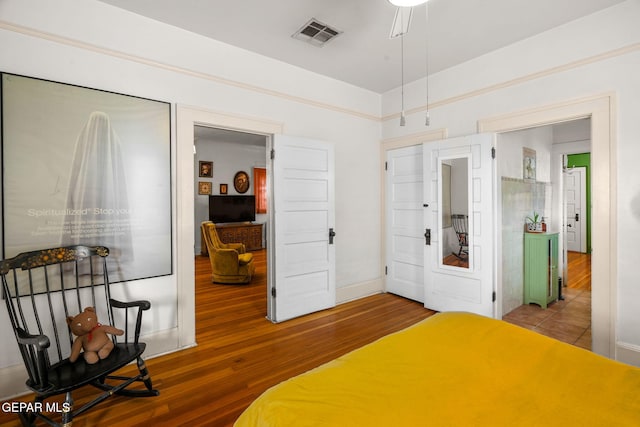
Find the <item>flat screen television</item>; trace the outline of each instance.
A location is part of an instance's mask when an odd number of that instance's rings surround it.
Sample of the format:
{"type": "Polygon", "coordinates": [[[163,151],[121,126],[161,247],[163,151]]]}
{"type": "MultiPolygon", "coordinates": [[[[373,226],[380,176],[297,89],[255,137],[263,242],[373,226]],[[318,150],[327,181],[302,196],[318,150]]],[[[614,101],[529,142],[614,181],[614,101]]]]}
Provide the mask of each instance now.
{"type": "Polygon", "coordinates": [[[209,195],[209,220],[215,223],[250,222],[255,221],[255,195],[209,195]]]}

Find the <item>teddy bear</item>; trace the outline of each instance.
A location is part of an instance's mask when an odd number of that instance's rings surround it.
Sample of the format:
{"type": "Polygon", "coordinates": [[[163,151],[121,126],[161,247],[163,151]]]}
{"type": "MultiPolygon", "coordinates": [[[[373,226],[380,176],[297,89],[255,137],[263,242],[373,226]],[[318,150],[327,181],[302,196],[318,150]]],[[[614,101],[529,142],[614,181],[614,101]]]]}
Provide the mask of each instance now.
{"type": "Polygon", "coordinates": [[[69,357],[70,362],[75,362],[78,358],[82,350],[85,361],[89,364],[94,364],[108,356],[114,347],[113,340],[106,334],[123,335],[124,331],[109,325],[103,325],[99,323],[96,312],[94,307],[86,307],[83,312],[79,313],[75,317],[69,316],[66,320],[73,334],[77,337],[72,344],[71,353],[69,357]]]}

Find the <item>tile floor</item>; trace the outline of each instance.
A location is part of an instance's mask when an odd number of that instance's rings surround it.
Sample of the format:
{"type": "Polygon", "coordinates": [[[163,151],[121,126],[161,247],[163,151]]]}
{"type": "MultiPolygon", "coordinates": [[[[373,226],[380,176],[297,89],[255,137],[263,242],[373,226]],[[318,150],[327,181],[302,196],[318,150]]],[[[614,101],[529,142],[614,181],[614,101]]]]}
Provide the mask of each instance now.
{"type": "Polygon", "coordinates": [[[574,289],[564,287],[563,292],[564,300],[557,301],[548,306],[546,310],[534,304],[523,305],[503,316],[503,320],[532,330],[542,334],[591,351],[591,290],[574,289]]]}

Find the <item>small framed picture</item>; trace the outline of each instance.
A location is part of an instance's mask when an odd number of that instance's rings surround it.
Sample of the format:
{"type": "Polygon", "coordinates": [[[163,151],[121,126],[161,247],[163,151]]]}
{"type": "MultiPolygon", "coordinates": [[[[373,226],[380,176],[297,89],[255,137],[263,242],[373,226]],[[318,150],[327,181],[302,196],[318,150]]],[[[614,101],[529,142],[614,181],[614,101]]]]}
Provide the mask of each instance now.
{"type": "Polygon", "coordinates": [[[237,192],[242,194],[247,192],[249,188],[250,184],[249,175],[244,171],[240,171],[235,174],[234,179],[234,187],[237,192]]]}
{"type": "Polygon", "coordinates": [[[536,151],[529,148],[523,147],[523,179],[527,182],[536,182],[536,151]]]}
{"type": "Polygon", "coordinates": [[[212,186],[211,182],[205,182],[201,181],[199,182],[198,183],[198,194],[201,195],[209,195],[211,194],[212,186]]]}
{"type": "Polygon", "coordinates": [[[228,191],[228,184],[220,184],[220,194],[222,195],[226,195],[228,191]]]}
{"type": "Polygon", "coordinates": [[[210,178],[213,177],[213,162],[211,161],[199,161],[199,177],[206,177],[210,178]]]}

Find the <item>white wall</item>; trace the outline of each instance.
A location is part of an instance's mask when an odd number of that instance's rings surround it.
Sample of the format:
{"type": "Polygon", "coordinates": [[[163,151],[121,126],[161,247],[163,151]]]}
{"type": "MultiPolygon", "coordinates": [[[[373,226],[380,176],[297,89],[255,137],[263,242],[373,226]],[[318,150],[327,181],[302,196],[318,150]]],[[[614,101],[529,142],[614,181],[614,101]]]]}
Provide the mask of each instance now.
{"type": "MultiPolygon", "coordinates": [[[[212,182],[212,195],[220,195],[219,186],[222,182],[228,185],[228,195],[238,194],[233,185],[233,178],[238,171],[244,171],[250,176],[250,186],[245,195],[255,195],[255,189],[253,179],[253,167],[266,168],[266,138],[263,146],[244,143],[237,143],[220,140],[212,140],[198,139],[195,144],[196,148],[194,178],[196,184],[194,188],[195,224],[194,230],[195,248],[195,255],[200,254],[202,246],[200,228],[200,224],[209,219],[208,210],[208,196],[198,194],[197,181],[212,182]],[[203,178],[198,176],[198,170],[197,166],[199,161],[213,161],[213,178],[203,178]]],[[[267,214],[256,214],[256,223],[265,223],[267,219],[267,214]]]]}
{"type": "MultiPolygon", "coordinates": [[[[609,93],[613,93],[617,102],[611,132],[616,151],[612,153],[612,178],[616,186],[615,199],[617,216],[612,219],[613,228],[612,233],[617,234],[616,261],[617,281],[613,283],[615,299],[611,308],[616,318],[614,335],[620,358],[624,348],[625,358],[640,363],[638,352],[640,348],[640,318],[635,313],[640,312],[640,291],[633,267],[637,262],[635,242],[621,236],[640,235],[640,169],[635,164],[640,152],[637,138],[640,133],[640,123],[637,119],[640,109],[640,85],[636,76],[640,69],[640,2],[631,0],[506,47],[434,75],[430,78],[431,116],[431,128],[446,128],[450,137],[475,133],[480,120],[609,93]]],[[[393,114],[398,111],[399,95],[398,90],[383,94],[383,114],[389,117],[383,124],[383,138],[397,138],[424,130],[422,112],[408,115],[406,128],[399,128],[393,114]]],[[[424,81],[412,83],[405,88],[405,109],[420,108],[424,103],[424,81]]],[[[607,210],[606,206],[599,206],[599,210],[607,210]]]]}
{"type": "MultiPolygon", "coordinates": [[[[165,25],[93,0],[3,0],[0,4],[0,70],[8,72],[153,99],[234,115],[281,123],[286,133],[334,142],[336,150],[336,284],[339,290],[348,288],[351,295],[364,296],[358,285],[365,283],[367,291],[382,289],[380,242],[380,150],[379,95],[165,25]]],[[[129,297],[150,299],[153,310],[145,317],[143,335],[148,345],[146,355],[151,356],[194,344],[181,341],[177,328],[178,276],[187,267],[174,262],[174,275],[132,282],[128,285],[129,297]]],[[[181,176],[184,163],[176,163],[176,127],[173,119],[172,140],[174,202],[172,215],[174,230],[174,260],[180,258],[177,248],[186,246],[193,255],[194,238],[193,229],[185,230],[183,224],[194,221],[193,193],[176,187],[176,178],[181,176]]],[[[24,375],[18,366],[19,358],[12,333],[7,325],[6,309],[3,304],[0,308],[0,341],[7,344],[0,353],[0,396],[9,396],[24,391],[24,375]]]]}

